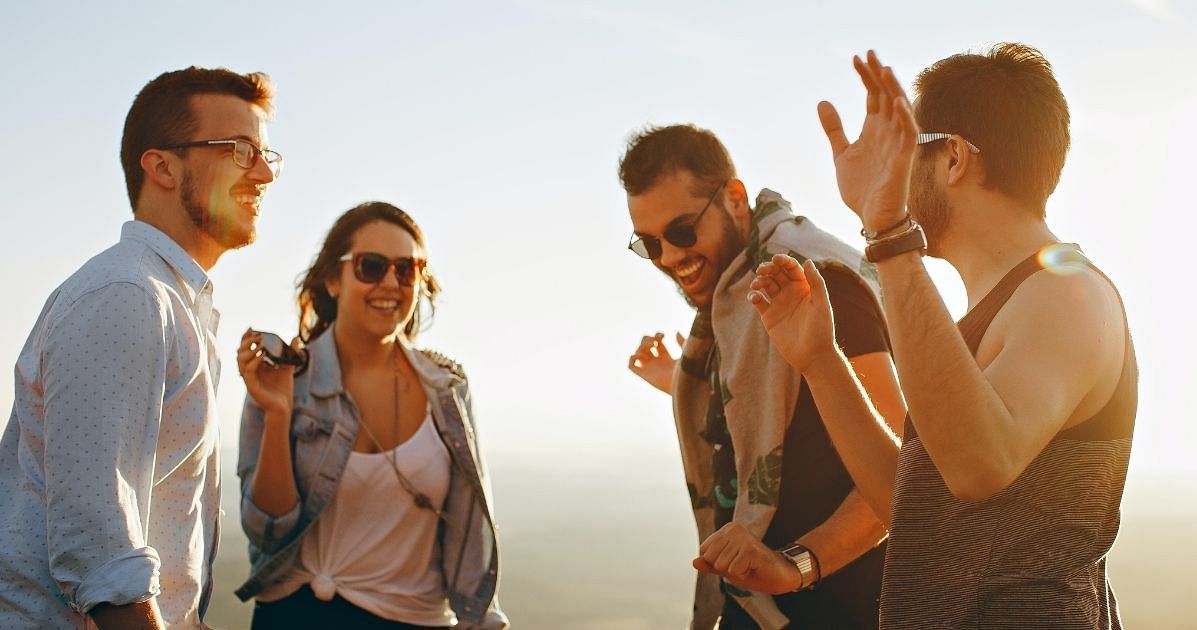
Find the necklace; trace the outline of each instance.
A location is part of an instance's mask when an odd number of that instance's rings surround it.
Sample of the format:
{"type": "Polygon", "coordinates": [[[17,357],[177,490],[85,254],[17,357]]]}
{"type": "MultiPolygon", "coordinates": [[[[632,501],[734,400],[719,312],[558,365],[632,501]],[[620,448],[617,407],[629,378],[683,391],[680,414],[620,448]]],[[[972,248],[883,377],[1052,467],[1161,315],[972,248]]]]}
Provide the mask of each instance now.
{"type": "MultiPolygon", "coordinates": [[[[400,398],[399,393],[400,371],[398,367],[398,342],[395,342],[393,378],[394,406],[392,441],[397,444],[390,451],[389,463],[401,487],[411,495],[416,506],[433,512],[439,518],[443,518],[442,512],[434,507],[430,498],[416,488],[398,468],[397,463],[398,438],[400,423],[400,398]]],[[[385,456],[386,451],[365,421],[359,418],[359,424],[366,432],[367,436],[377,449],[379,453],[385,456]]]]}

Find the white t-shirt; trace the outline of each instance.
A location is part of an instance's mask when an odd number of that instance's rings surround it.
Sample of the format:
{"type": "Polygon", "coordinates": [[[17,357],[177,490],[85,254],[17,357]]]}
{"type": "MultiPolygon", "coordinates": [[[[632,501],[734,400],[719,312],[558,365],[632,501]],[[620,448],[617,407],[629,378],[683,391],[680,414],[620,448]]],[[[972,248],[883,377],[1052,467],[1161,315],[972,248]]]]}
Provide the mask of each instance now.
{"type": "Polygon", "coordinates": [[[457,621],[448,604],[441,567],[441,551],[437,537],[438,516],[415,505],[412,495],[401,486],[392,467],[392,459],[407,480],[436,506],[443,506],[450,482],[451,459],[438,434],[429,413],[415,434],[391,451],[373,454],[351,452],[335,496],[303,540],[298,565],[284,580],[265,589],[256,599],[265,603],[282,599],[308,583],[317,597],[328,602],[338,595],[360,608],[385,619],[420,625],[451,626],[457,621]]]}

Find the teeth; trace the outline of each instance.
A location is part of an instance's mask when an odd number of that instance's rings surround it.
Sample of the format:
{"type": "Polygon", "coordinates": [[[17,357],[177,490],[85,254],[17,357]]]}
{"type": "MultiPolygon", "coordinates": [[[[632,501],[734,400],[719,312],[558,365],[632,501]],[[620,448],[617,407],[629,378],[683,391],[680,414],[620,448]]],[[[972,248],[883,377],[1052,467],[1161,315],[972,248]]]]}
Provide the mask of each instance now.
{"type": "Polygon", "coordinates": [[[260,196],[249,194],[238,194],[235,198],[238,203],[244,205],[251,205],[256,207],[260,202],[260,196]]]}
{"type": "Polygon", "coordinates": [[[675,268],[675,274],[679,279],[686,280],[697,272],[702,266],[702,261],[696,261],[696,262],[680,267],[675,268]]]}
{"type": "Polygon", "coordinates": [[[393,310],[398,308],[399,304],[398,300],[372,300],[368,302],[371,307],[388,310],[393,310]]]}

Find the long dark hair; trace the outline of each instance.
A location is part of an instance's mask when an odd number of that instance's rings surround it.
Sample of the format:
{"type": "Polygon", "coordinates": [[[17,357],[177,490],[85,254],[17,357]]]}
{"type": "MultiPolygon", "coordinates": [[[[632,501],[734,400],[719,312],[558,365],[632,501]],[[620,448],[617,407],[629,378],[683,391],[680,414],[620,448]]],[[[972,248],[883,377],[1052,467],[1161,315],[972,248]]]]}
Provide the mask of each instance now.
{"type": "MultiPolygon", "coordinates": [[[[376,221],[385,221],[398,226],[409,233],[420,247],[426,250],[424,237],[420,228],[406,212],[388,203],[374,201],[361,204],[349,210],[339,217],[327,234],[319,254],[297,285],[299,312],[299,335],[304,344],[308,343],[328,329],[337,317],[337,302],[327,291],[324,283],[339,274],[340,258],[350,250],[352,236],[362,227],[376,221]]],[[[425,323],[430,323],[435,311],[435,300],[441,290],[439,282],[426,268],[416,288],[416,305],[412,317],[402,331],[412,341],[425,323]],[[426,301],[429,306],[428,321],[424,322],[420,307],[426,301]]]]}

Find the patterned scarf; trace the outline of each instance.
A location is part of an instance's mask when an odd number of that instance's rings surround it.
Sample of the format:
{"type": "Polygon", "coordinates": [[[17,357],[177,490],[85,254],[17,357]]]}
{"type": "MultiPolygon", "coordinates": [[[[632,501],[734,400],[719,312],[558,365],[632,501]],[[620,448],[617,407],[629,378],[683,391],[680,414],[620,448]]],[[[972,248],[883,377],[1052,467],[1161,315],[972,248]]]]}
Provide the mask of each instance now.
{"type": "MultiPolygon", "coordinates": [[[[689,493],[701,542],[715,531],[717,511],[731,500],[726,488],[716,488],[714,470],[721,449],[715,447],[724,424],[734,448],[735,492],[732,518],[762,539],[778,506],[785,431],[796,409],[801,378],[773,347],[754,307],[746,299],[756,266],[781,252],[802,261],[813,258],[819,266],[840,265],[853,271],[863,284],[879,299],[880,293],[875,268],[864,260],[860,253],[791,211],[790,204],[778,194],[765,188],[757,197],[746,247],[731,263],[717,282],[710,311],[697,313],[673,379],[674,413],[689,493]],[[715,390],[722,397],[723,419],[713,406],[715,390]]],[[[713,629],[724,605],[723,590],[732,595],[763,629],[781,629],[789,623],[768,594],[743,590],[725,582],[721,591],[719,577],[701,572],[697,579],[692,630],[713,629]]]]}

